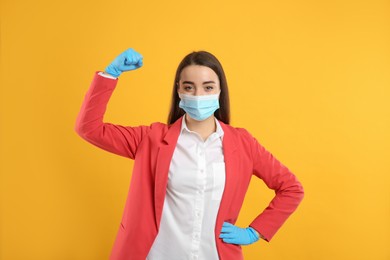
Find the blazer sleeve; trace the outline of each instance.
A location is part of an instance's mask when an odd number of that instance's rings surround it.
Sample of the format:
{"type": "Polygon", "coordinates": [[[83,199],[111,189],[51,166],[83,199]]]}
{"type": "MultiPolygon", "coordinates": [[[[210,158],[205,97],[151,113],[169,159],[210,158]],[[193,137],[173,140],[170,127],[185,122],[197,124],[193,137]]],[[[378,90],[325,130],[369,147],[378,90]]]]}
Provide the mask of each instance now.
{"type": "Polygon", "coordinates": [[[134,159],[138,146],[142,139],[148,132],[150,128],[149,126],[141,126],[133,127],[103,122],[103,118],[106,110],[107,104],[116,86],[118,79],[111,79],[98,75],[99,71],[96,71],[93,80],[85,96],[75,124],[75,130],[79,136],[94,145],[112,153],[129,158],[134,159]]]}
{"type": "Polygon", "coordinates": [[[287,219],[296,209],[303,198],[304,194],[303,187],[294,174],[285,166],[280,162],[258,142],[255,138],[251,137],[251,141],[253,161],[253,173],[264,181],[267,186],[275,191],[275,195],[265,210],[255,218],[255,220],[249,225],[260,233],[266,241],[270,241],[274,235],[287,219]]]}

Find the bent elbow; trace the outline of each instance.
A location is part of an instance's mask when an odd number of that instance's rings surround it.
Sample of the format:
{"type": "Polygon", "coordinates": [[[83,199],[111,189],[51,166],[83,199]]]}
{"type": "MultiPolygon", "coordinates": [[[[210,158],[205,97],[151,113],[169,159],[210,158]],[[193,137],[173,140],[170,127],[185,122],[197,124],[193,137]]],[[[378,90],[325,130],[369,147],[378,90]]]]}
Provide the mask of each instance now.
{"type": "Polygon", "coordinates": [[[78,120],[77,120],[74,126],[74,130],[81,138],[85,139],[86,137],[87,132],[85,128],[82,123],[78,120]]]}

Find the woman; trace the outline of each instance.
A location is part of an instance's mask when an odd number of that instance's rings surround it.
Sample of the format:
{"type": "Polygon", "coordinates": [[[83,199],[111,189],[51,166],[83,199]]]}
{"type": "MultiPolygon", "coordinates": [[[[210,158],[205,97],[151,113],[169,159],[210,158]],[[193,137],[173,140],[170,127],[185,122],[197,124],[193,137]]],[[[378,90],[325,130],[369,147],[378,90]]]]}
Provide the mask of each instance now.
{"type": "Polygon", "coordinates": [[[103,123],[106,106],[122,72],[138,69],[143,65],[143,57],[131,48],[119,55],[103,72],[97,72],[86,95],[77,119],[75,130],[82,138],[95,145],[110,152],[135,160],[131,183],[123,214],[115,242],[110,256],[110,260],[179,259],[243,259],[241,245],[249,245],[261,239],[269,241],[286,220],[296,209],[303,197],[303,189],[296,177],[244,129],[230,126],[229,99],[226,79],[220,62],[210,53],[203,51],[190,53],[182,61],[177,69],[173,88],[171,108],[167,124],[154,123],[149,126],[132,127],[103,123]],[[245,229],[235,226],[252,174],[262,179],[270,189],[275,190],[275,196],[267,207],[245,229]]]}

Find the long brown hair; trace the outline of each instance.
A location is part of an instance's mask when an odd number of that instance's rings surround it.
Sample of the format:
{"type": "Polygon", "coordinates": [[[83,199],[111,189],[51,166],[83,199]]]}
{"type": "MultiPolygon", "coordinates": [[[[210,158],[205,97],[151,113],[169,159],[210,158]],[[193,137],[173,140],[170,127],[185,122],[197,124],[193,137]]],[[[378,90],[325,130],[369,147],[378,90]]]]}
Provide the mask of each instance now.
{"type": "Polygon", "coordinates": [[[230,124],[230,106],[228,88],[226,78],[221,64],[216,57],[212,54],[206,51],[195,51],[185,56],[179,65],[176,71],[172,94],[171,105],[169,114],[168,119],[168,125],[172,124],[178,119],[185,114],[185,111],[179,107],[180,99],[177,92],[179,86],[180,74],[184,68],[190,65],[197,65],[206,66],[212,69],[217,75],[219,79],[221,92],[219,98],[220,108],[215,111],[214,114],[215,117],[226,124],[230,124]]]}

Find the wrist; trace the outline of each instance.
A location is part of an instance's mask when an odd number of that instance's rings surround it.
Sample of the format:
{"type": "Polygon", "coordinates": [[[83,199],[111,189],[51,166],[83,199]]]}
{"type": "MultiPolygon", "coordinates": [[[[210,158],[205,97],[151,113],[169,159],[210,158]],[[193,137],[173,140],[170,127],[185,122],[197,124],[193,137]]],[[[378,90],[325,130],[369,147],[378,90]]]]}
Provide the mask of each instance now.
{"type": "Polygon", "coordinates": [[[251,227],[248,227],[247,230],[250,237],[251,244],[252,243],[253,243],[259,240],[260,239],[260,235],[256,230],[251,227]]]}
{"type": "Polygon", "coordinates": [[[120,71],[112,64],[111,64],[105,68],[104,73],[116,78],[118,78],[120,76],[121,72],[122,71],[120,71]]]}
{"type": "Polygon", "coordinates": [[[252,226],[248,226],[256,233],[256,236],[257,234],[259,238],[266,240],[266,238],[259,232],[254,228],[252,226]]]}

